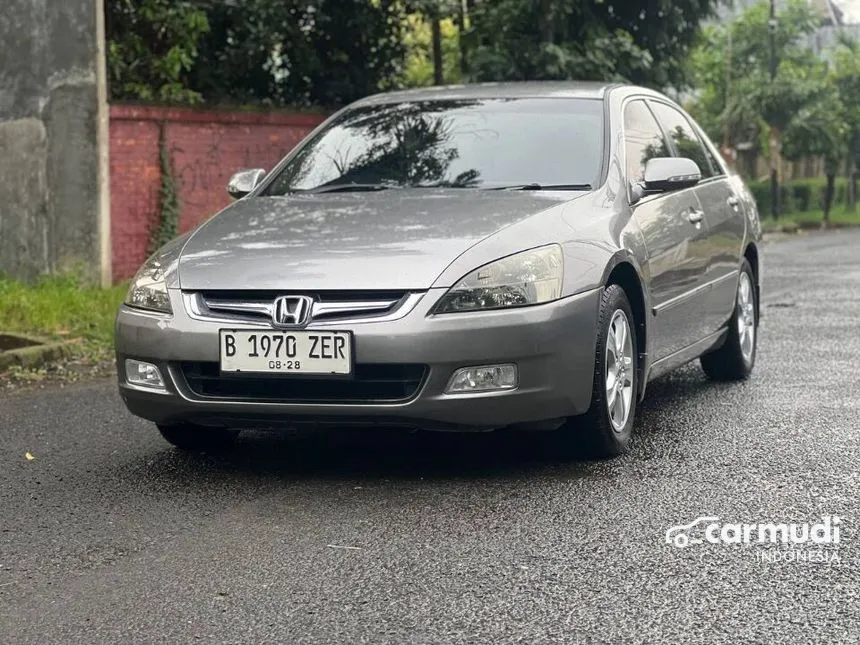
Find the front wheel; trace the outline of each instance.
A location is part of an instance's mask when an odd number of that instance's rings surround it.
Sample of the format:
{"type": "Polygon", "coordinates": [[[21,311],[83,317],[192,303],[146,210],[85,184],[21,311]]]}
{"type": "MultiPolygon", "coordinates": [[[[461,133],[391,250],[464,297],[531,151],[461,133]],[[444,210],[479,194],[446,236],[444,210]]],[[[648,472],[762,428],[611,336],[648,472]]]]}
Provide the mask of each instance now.
{"type": "Polygon", "coordinates": [[[752,270],[748,262],[744,259],[739,277],[734,311],[730,320],[726,341],[722,347],[701,357],[700,361],[705,374],[713,380],[730,381],[746,379],[753,369],[756,355],[757,330],[758,328],[756,295],[752,270]]]}
{"type": "Polygon", "coordinates": [[[565,428],[568,442],[580,439],[589,455],[596,457],[612,457],[626,452],[630,441],[635,414],[638,379],[638,351],[634,316],[627,296],[623,288],[617,285],[611,285],[603,290],[597,326],[598,333],[596,348],[592,397],[588,412],[581,419],[573,419],[569,425],[581,425],[579,432],[572,428],[565,428]]]}
{"type": "Polygon", "coordinates": [[[237,430],[221,428],[210,428],[184,423],[172,425],[157,425],[159,431],[164,439],[174,446],[182,450],[193,452],[222,452],[232,446],[239,433],[237,430]]]}

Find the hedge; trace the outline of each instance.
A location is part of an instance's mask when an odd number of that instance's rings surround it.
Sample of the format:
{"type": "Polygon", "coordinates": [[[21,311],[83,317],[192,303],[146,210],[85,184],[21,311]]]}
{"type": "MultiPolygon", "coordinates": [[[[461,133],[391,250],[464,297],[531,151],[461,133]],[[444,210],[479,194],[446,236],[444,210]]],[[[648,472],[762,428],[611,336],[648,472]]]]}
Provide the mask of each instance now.
{"type": "MultiPolygon", "coordinates": [[[[788,181],[780,185],[781,207],[781,213],[810,212],[823,210],[826,182],[825,178],[808,178],[788,181]]],[[[756,201],[761,215],[765,216],[771,212],[771,189],[769,180],[757,180],[746,182],[756,201]]],[[[833,206],[847,203],[848,194],[847,185],[847,179],[843,177],[837,177],[835,182],[833,206]]]]}

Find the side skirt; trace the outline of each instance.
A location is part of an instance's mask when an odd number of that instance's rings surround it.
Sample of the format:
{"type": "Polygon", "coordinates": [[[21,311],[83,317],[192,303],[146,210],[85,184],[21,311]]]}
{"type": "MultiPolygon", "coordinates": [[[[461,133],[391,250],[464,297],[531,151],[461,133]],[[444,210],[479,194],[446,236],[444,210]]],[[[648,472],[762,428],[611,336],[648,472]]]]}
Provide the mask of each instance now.
{"type": "Polygon", "coordinates": [[[725,328],[689,346],[659,360],[655,362],[651,365],[646,378],[646,382],[650,381],[690,362],[710,351],[717,348],[723,344],[728,334],[728,329],[725,328]]]}

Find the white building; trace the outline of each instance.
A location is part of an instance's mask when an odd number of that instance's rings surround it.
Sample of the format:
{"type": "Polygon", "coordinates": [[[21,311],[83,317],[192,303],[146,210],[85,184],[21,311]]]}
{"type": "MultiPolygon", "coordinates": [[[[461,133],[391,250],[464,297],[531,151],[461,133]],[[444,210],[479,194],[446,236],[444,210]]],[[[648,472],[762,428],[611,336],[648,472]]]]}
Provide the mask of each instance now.
{"type": "MultiPolygon", "coordinates": [[[[817,54],[822,54],[836,45],[840,34],[844,34],[860,40],[860,0],[809,0],[810,5],[815,6],[824,19],[824,24],[813,34],[809,37],[808,42],[810,49],[817,54]]],[[[718,10],[718,21],[724,21],[738,16],[751,6],[769,2],[769,0],[727,0],[718,10]]],[[[778,13],[787,0],[776,0],[775,5],[778,17],[778,13]]]]}
{"type": "MultiPolygon", "coordinates": [[[[844,26],[860,24],[860,0],[809,0],[810,4],[816,7],[821,15],[825,18],[829,26],[844,26]]],[[[741,14],[746,9],[754,5],[768,2],[768,0],[726,0],[718,11],[718,15],[723,19],[741,14]]],[[[776,8],[778,13],[781,5],[784,5],[786,0],[776,0],[776,8]]]]}

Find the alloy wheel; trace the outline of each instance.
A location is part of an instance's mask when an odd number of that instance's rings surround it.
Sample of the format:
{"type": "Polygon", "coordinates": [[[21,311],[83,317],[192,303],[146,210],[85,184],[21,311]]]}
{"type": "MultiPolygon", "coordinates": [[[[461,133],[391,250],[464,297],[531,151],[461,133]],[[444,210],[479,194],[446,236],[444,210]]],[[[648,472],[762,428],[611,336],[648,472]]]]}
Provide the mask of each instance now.
{"type": "Polygon", "coordinates": [[[606,369],[606,404],[610,421],[614,429],[618,432],[622,431],[626,425],[629,417],[633,400],[633,345],[630,325],[626,314],[620,309],[615,311],[611,319],[607,336],[605,361],[606,369]]]}
{"type": "Polygon", "coordinates": [[[752,284],[749,276],[746,272],[742,272],[739,279],[737,298],[737,322],[741,353],[744,361],[748,364],[751,360],[755,344],[756,323],[755,316],[755,308],[752,284]]]}

